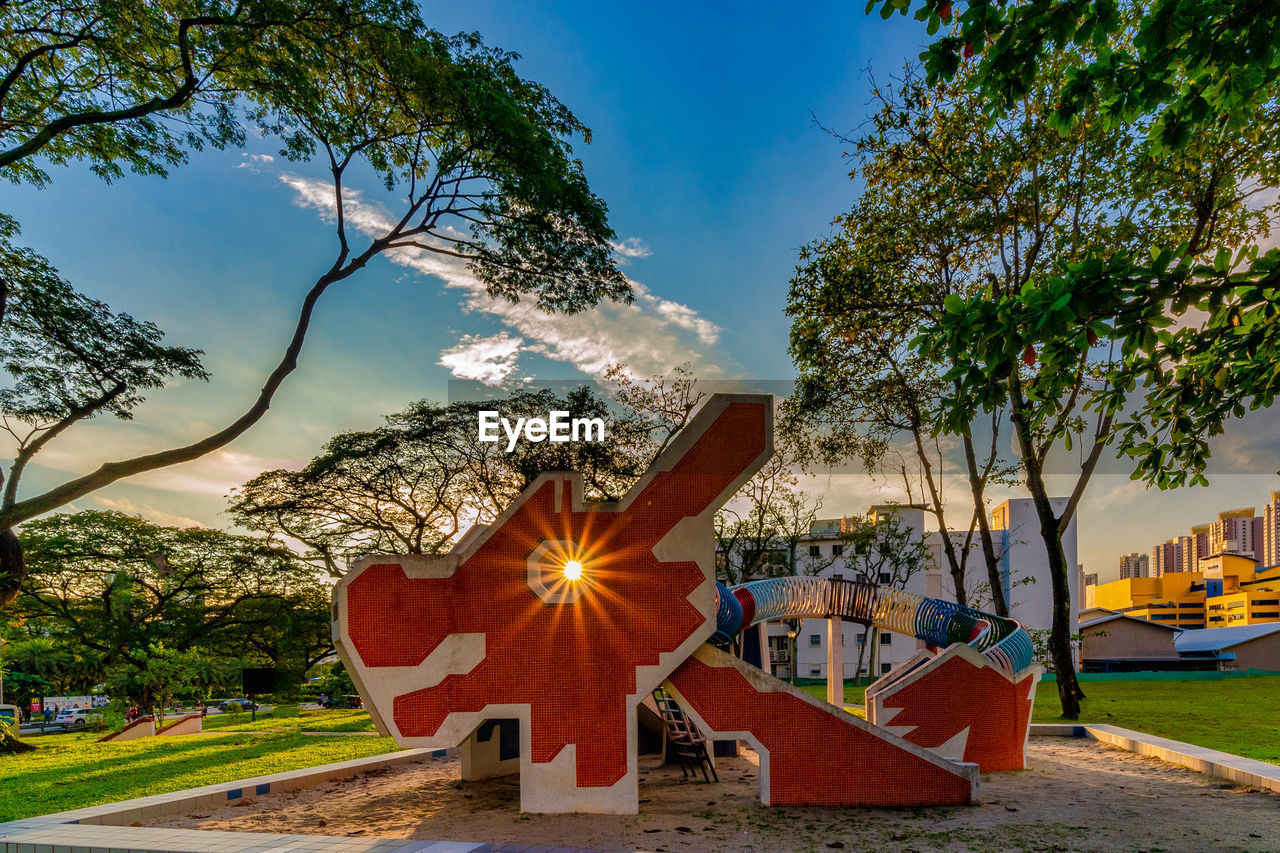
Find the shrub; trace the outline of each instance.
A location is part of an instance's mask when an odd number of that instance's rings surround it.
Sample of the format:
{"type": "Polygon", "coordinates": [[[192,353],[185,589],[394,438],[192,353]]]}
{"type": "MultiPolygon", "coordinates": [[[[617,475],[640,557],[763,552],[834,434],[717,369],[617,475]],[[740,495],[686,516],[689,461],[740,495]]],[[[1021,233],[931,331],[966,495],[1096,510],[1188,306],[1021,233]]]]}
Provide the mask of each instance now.
{"type": "Polygon", "coordinates": [[[107,729],[116,732],[122,731],[126,724],[126,720],[123,711],[110,706],[107,706],[100,715],[107,729]]]}

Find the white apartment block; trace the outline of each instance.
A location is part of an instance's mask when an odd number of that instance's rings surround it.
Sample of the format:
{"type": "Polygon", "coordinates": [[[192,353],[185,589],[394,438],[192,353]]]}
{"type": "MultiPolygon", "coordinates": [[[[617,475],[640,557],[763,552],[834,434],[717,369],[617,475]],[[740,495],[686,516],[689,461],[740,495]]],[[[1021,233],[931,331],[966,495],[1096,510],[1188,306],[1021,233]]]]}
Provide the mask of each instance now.
{"type": "MultiPolygon", "coordinates": [[[[1010,615],[1029,628],[1049,630],[1052,624],[1052,585],[1048,570],[1047,553],[1039,533],[1039,522],[1031,499],[1013,499],[1000,504],[992,513],[992,532],[1010,615]]],[[[940,532],[926,530],[926,512],[922,507],[909,505],[876,505],[867,512],[873,520],[883,514],[897,514],[901,526],[923,540],[930,555],[927,569],[910,577],[903,588],[915,594],[955,601],[954,583],[943,553],[940,532]]],[[[870,630],[850,622],[842,625],[844,678],[878,676],[912,656],[922,645],[913,636],[878,631],[876,660],[873,665],[869,648],[858,673],[859,654],[870,630]]],[[[823,520],[814,525],[811,537],[801,543],[800,550],[804,556],[832,562],[817,575],[824,578],[839,575],[852,579],[860,573],[845,564],[853,555],[843,553],[847,546],[840,537],[840,525],[848,519],[823,520]]],[[[800,619],[795,639],[797,676],[803,678],[827,678],[827,621],[823,619],[800,619]]],[[[976,533],[966,563],[966,584],[971,606],[989,610],[988,571],[976,533]]],[[[1071,604],[1070,625],[1075,624],[1082,581],[1077,566],[1076,528],[1074,519],[1063,536],[1071,604]]],[[[791,675],[786,622],[769,624],[770,657],[775,675],[785,679],[791,675]]],[[[962,550],[964,534],[950,532],[957,551],[962,550]]],[[[1054,498],[1054,510],[1061,513],[1067,498],[1054,498]]]]}

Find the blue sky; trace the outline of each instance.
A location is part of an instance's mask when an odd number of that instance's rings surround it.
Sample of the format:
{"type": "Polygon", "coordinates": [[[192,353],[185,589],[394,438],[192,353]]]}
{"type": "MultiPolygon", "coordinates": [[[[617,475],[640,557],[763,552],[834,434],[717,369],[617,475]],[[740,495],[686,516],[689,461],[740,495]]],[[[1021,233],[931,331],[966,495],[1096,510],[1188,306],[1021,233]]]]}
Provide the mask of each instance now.
{"type": "MultiPolygon", "coordinates": [[[[780,379],[792,376],[783,306],[797,247],[823,233],[856,196],[839,143],[814,126],[814,119],[843,130],[857,128],[868,112],[868,67],[887,77],[918,53],[926,33],[912,21],[866,18],[860,2],[806,4],[798,11],[777,3],[423,3],[426,19],[443,32],[479,30],[489,43],[522,54],[521,73],[546,85],[594,131],[593,144],[577,146],[593,187],[609,204],[613,226],[632,251],[625,270],[645,291],[636,310],[610,309],[557,326],[514,315],[415,267],[383,260],[325,297],[297,373],[289,379],[267,418],[228,450],[191,465],[145,476],[80,501],[76,508],[111,506],[165,521],[221,524],[226,489],[266,468],[302,463],[338,429],[374,426],[382,415],[421,397],[444,398],[451,373],[440,361],[464,366],[487,354],[508,375],[561,379],[590,376],[609,357],[622,356],[643,372],[690,360],[702,375],[780,379]]],[[[95,422],[43,453],[25,481],[27,494],[89,464],[203,435],[235,417],[250,402],[287,339],[301,295],[331,258],[331,230],[315,207],[304,203],[308,169],[282,163],[265,140],[246,149],[199,153],[166,180],[131,176],[108,186],[77,168],[55,170],[51,188],[0,188],[4,207],[22,222],[26,242],[46,254],[77,287],[123,311],[158,322],[174,342],[203,348],[215,380],[156,393],[132,423],[95,422]]],[[[1262,501],[1274,477],[1226,478],[1211,491],[1157,497],[1113,477],[1100,479],[1082,517],[1081,554],[1090,570],[1112,571],[1122,550],[1144,549],[1229,505],[1262,501]],[[1138,540],[1107,517],[1119,507],[1153,531],[1138,540]]],[[[868,502],[894,497],[859,476],[810,478],[831,513],[864,511],[868,502]]]]}

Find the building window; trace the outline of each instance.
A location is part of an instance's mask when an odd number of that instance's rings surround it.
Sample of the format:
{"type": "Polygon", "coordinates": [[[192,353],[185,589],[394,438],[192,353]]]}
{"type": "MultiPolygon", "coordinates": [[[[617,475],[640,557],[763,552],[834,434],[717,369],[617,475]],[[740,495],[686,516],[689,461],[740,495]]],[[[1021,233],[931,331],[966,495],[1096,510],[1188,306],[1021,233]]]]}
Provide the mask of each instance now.
{"type": "Polygon", "coordinates": [[[891,644],[892,634],[888,632],[883,632],[879,635],[881,645],[887,645],[891,644]]]}
{"type": "Polygon", "coordinates": [[[1280,611],[1268,611],[1264,612],[1254,612],[1254,618],[1280,618],[1280,611]]]}
{"type": "Polygon", "coordinates": [[[820,666],[810,666],[810,676],[821,676],[821,670],[820,666]]]}
{"type": "Polygon", "coordinates": [[[810,634],[809,643],[810,647],[819,647],[821,644],[821,634],[810,634]]]}
{"type": "Polygon", "coordinates": [[[1255,606],[1270,605],[1280,605],[1280,599],[1257,599],[1252,602],[1255,606]]]}
{"type": "Polygon", "coordinates": [[[865,633],[860,633],[855,636],[857,646],[862,646],[865,641],[865,633]]]}
{"type": "Polygon", "coordinates": [[[842,555],[843,551],[843,544],[834,544],[831,551],[833,556],[838,556],[842,555]]]}
{"type": "Polygon", "coordinates": [[[881,674],[887,674],[892,669],[892,664],[888,663],[881,663],[881,674]]]}
{"type": "Polygon", "coordinates": [[[816,557],[820,556],[820,545],[809,545],[809,557],[816,557]]]}
{"type": "Polygon", "coordinates": [[[891,582],[891,577],[890,573],[884,572],[880,572],[878,582],[880,584],[887,584],[891,582]]]}

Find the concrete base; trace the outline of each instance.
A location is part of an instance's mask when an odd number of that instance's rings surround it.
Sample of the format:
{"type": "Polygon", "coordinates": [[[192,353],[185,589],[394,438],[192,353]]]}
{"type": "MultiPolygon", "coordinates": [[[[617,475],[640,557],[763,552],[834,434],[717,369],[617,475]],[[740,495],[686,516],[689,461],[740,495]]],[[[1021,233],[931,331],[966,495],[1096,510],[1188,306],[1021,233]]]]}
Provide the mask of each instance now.
{"type": "Polygon", "coordinates": [[[155,732],[155,736],[173,736],[195,734],[201,733],[203,717],[199,712],[185,715],[165,725],[155,732]]]}
{"type": "Polygon", "coordinates": [[[155,722],[153,718],[147,717],[135,721],[127,725],[119,732],[109,734],[98,740],[99,743],[125,741],[147,737],[154,737],[156,733],[155,722]]]}

